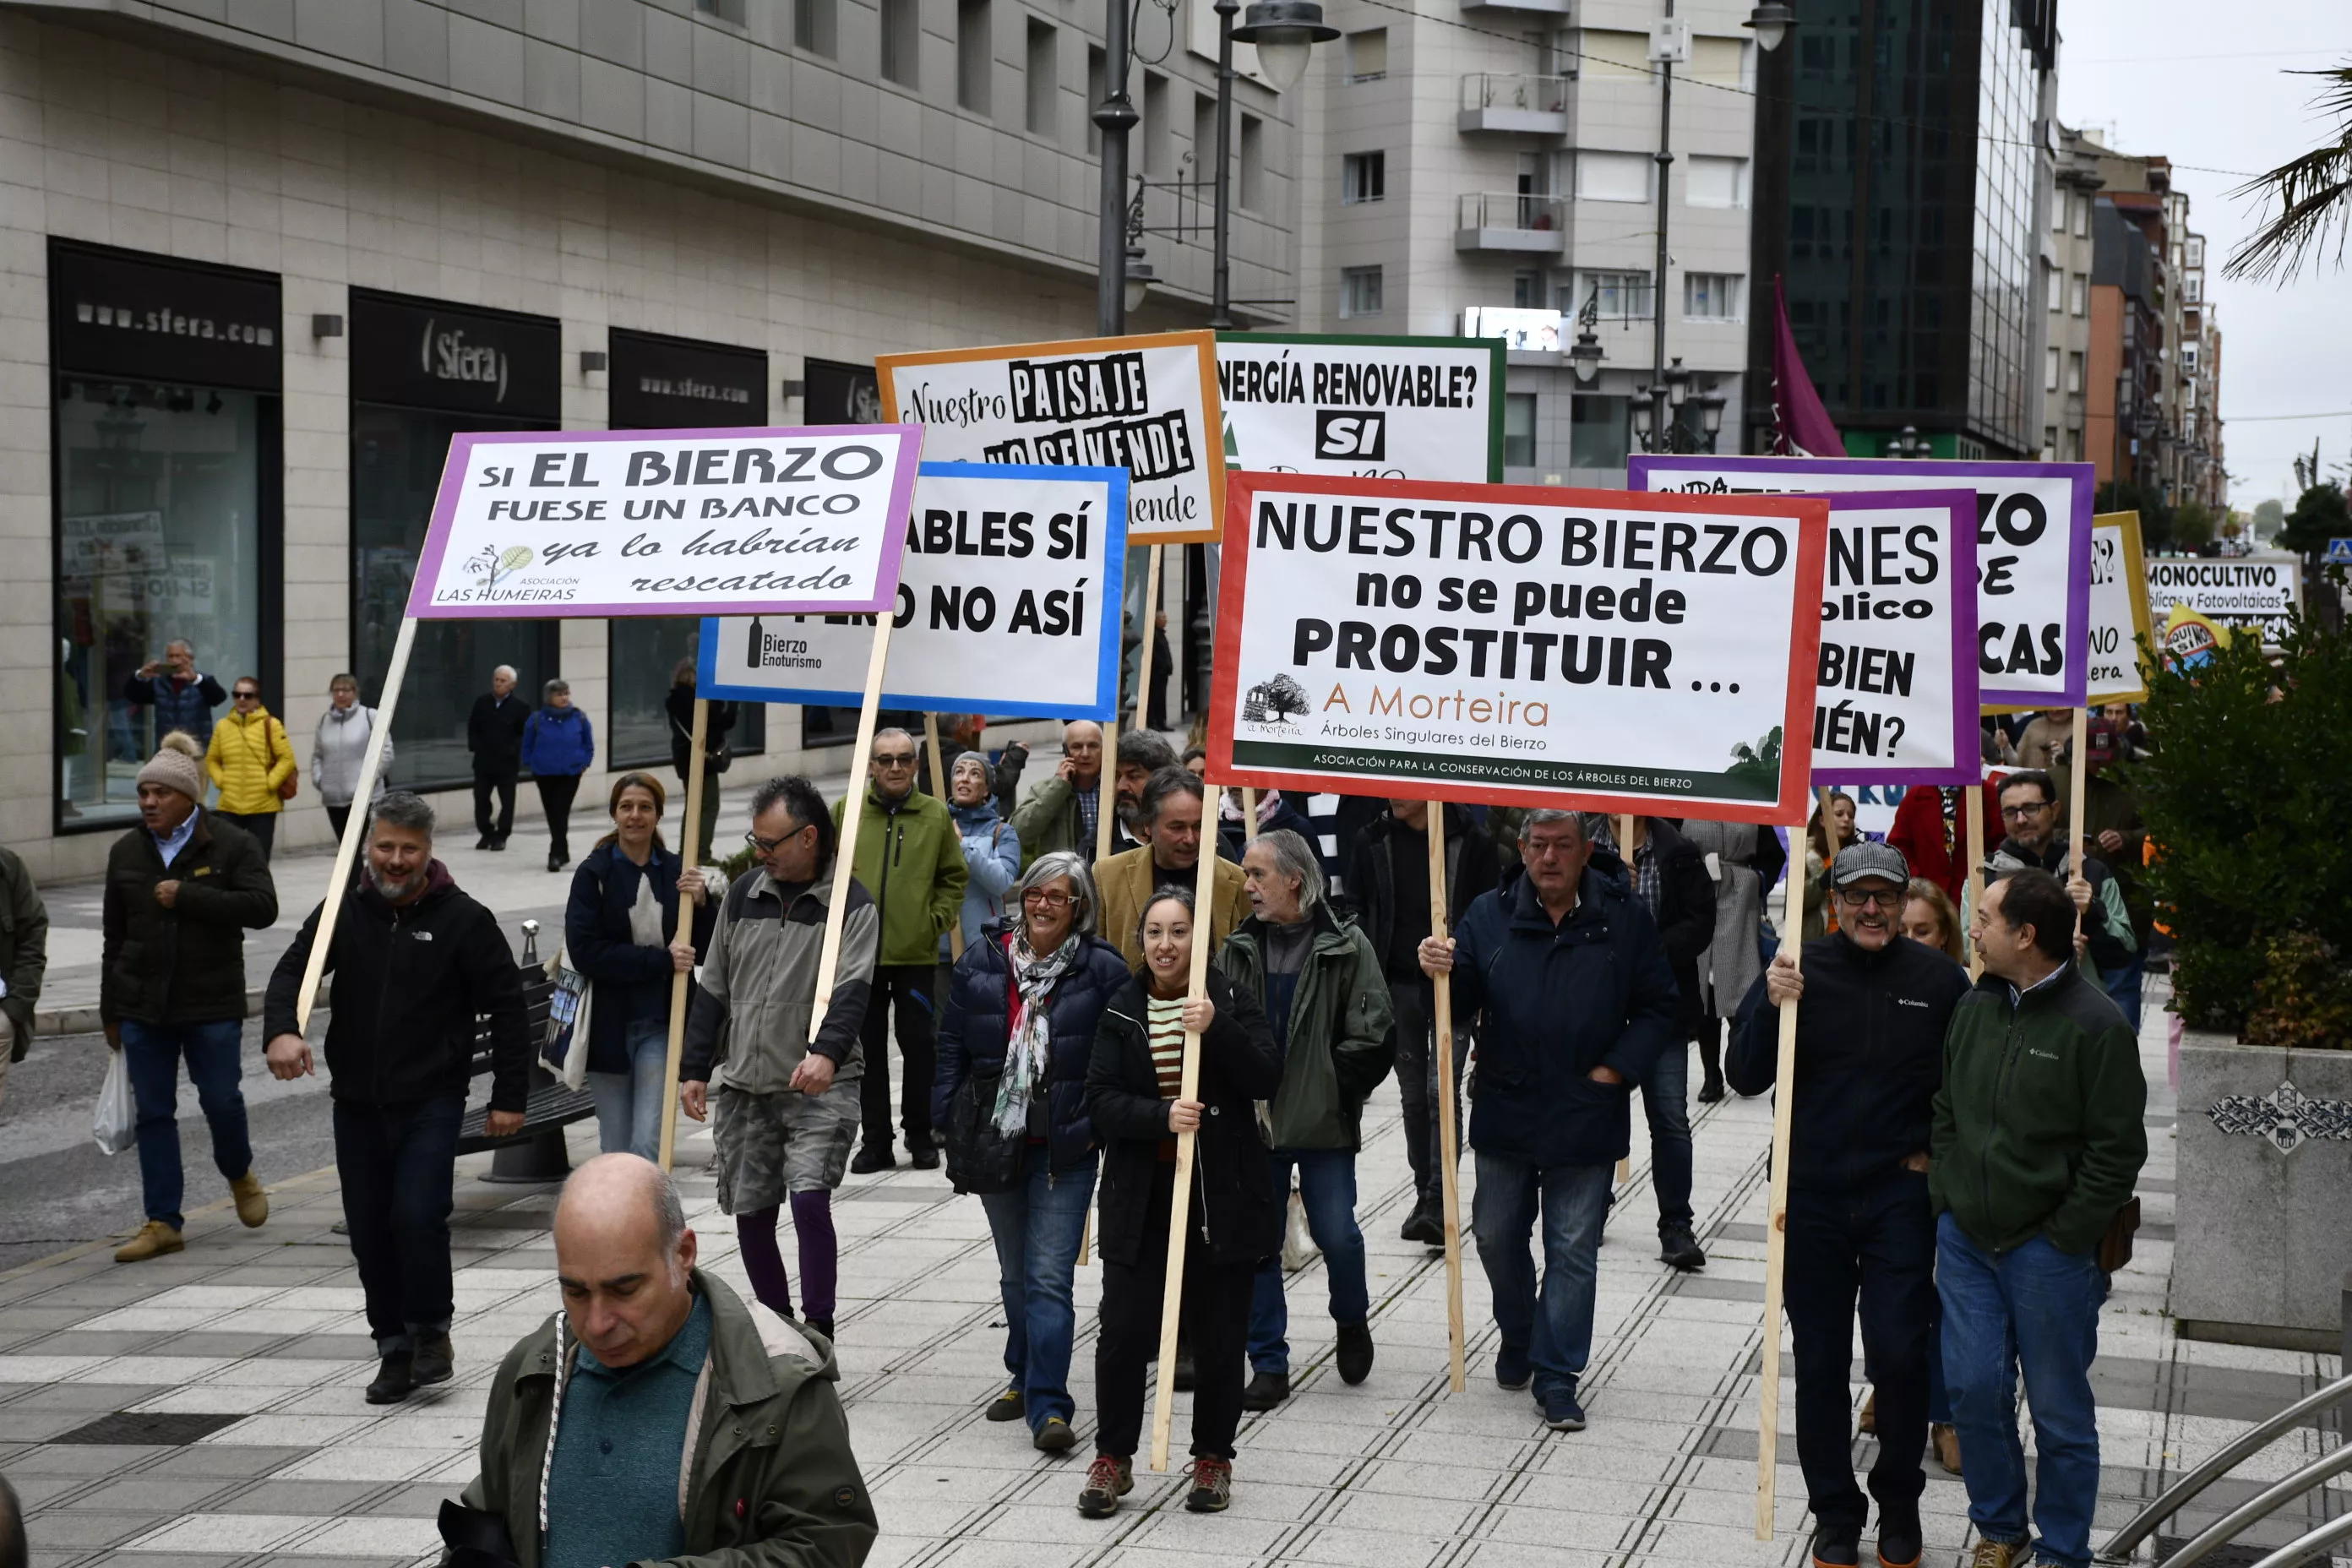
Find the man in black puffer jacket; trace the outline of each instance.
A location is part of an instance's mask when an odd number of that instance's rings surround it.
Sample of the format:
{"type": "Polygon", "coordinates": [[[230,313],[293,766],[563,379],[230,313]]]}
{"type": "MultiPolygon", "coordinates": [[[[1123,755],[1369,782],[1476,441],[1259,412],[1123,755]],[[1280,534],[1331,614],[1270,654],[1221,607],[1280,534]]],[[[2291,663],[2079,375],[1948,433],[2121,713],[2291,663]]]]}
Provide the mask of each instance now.
{"type": "MultiPolygon", "coordinates": [[[[433,809],[404,790],[379,798],[367,828],[367,873],[346,896],[327,957],[337,994],[323,1047],[331,1074],[338,1168],[350,1239],[382,1365],[366,1391],[370,1404],[397,1403],[415,1385],[447,1381],[454,1367],[448,1331],[454,1309],[447,1219],[453,1205],[453,1163],[470,1079],[478,1014],[491,1021],[493,1075],[486,1132],[494,1139],[520,1131],[528,1100],[530,1046],[520,970],[493,914],[458,889],[432,852],[433,809]]],[[[274,1076],[289,1080],[312,1071],[312,1055],[297,1025],[300,985],[323,908],[314,910],[274,971],[265,999],[266,1058],[274,1076]]]]}
{"type": "Polygon", "coordinates": [[[1725,1069],[1729,1085],[1742,1096],[1766,1092],[1777,1078],[1780,1008],[1798,1006],[1787,1225],[1787,1306],[1794,1341],[1798,1448],[1816,1521],[1813,1563],[1854,1565],[1869,1504],[1853,1479],[1849,1417],[1850,1358],[1858,1296],[1865,1357],[1875,1389],[1879,1455],[1868,1479],[1880,1505],[1879,1560],[1910,1564],[1920,1557],[1921,1458],[1928,1426],[1936,1239],[1927,1177],[1933,1103],[1941,1082],[1946,1027],[1969,986],[1965,972],[1945,953],[1898,934],[1909,869],[1900,852],[1884,844],[1855,843],[1838,853],[1827,879],[1840,930],[1805,943],[1801,971],[1782,955],[1752,986],[1740,1012],[1725,1069]]]}

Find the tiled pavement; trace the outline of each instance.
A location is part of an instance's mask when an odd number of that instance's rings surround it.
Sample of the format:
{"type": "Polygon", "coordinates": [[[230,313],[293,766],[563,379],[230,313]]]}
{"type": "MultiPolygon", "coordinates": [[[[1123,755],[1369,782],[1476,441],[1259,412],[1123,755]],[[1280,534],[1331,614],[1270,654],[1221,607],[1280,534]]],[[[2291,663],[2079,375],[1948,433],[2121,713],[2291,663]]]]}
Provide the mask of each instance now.
{"type": "MultiPolygon", "coordinates": [[[[1146,1477],[1117,1519],[1087,1522],[1072,1509],[1084,1458],[1046,1459],[980,1411],[1001,1383],[1002,1315],[983,1217],[931,1173],[855,1179],[841,1194],[843,1395],[885,1531],[873,1561],[887,1567],[1276,1562],[1366,1568],[1802,1563],[1804,1501],[1784,1408],[1776,1539],[1751,1540],[1768,1106],[1760,1100],[1700,1108],[1696,1187],[1712,1261],[1703,1276],[1678,1279],[1653,1261],[1646,1166],[1637,1163],[1603,1257],[1588,1432],[1548,1436],[1528,1398],[1496,1389],[1483,1276],[1469,1258],[1470,1387],[1446,1393],[1443,1266],[1394,1235],[1407,1193],[1392,1086],[1369,1112],[1360,1193],[1371,1250],[1379,1363],[1368,1384],[1349,1390],[1333,1373],[1316,1266],[1292,1281],[1299,1391],[1285,1407],[1244,1424],[1232,1512],[1203,1519],[1176,1507],[1177,1477],[1146,1477]]],[[[405,1563],[436,1561],[433,1511],[473,1474],[472,1445],[490,1374],[504,1347],[554,1308],[546,1189],[484,1184],[469,1160],[460,1185],[458,1381],[386,1414],[361,1402],[369,1356],[330,1172],[280,1183],[268,1228],[247,1234],[219,1209],[194,1217],[186,1255],[120,1268],[100,1248],[0,1279],[0,1466],[26,1498],[37,1564],[405,1563]]],[[[2171,1244],[2171,1097],[2164,1088],[2160,986],[2143,1049],[2154,1083],[2139,1255],[2107,1304],[2097,1376],[2105,1458],[2103,1528],[2267,1411],[2338,1371],[2336,1358],[2182,1342],[2164,1312],[2171,1244]]],[[[2342,1438],[2335,1421],[2293,1432],[2184,1523],[2189,1531],[2342,1438]]],[[[681,1149],[689,1207],[719,1272],[741,1281],[697,1132],[681,1149]]],[[[1969,1546],[1962,1485],[1931,1466],[1927,1501],[1931,1563],[1951,1564],[1969,1546]]],[[[1074,1367],[1083,1431],[1091,1404],[1090,1325],[1074,1367]]],[[[1099,1284],[1089,1268],[1079,1281],[1083,1324],[1099,1284]]]]}

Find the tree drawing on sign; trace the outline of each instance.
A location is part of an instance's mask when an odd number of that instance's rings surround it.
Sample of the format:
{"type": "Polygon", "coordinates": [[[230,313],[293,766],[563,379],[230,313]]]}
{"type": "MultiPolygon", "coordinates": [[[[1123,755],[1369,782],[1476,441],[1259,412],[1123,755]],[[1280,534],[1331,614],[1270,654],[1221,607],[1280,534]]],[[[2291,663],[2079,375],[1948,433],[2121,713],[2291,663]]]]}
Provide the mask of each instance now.
{"type": "Polygon", "coordinates": [[[535,558],[535,551],[526,546],[510,547],[501,551],[494,546],[486,546],[465,563],[467,573],[487,576],[486,587],[495,588],[500,581],[530,565],[535,558]]]}
{"type": "Polygon", "coordinates": [[[1251,688],[1244,699],[1244,719],[1249,721],[1287,723],[1287,715],[1306,712],[1309,707],[1309,697],[1305,688],[1294,679],[1286,675],[1278,675],[1270,680],[1251,688]]]}
{"type": "Polygon", "coordinates": [[[1732,764],[1727,771],[1728,777],[1768,789],[1776,788],[1780,775],[1782,738],[1782,727],[1775,726],[1755,746],[1745,742],[1736,743],[1731,750],[1732,764]]]}

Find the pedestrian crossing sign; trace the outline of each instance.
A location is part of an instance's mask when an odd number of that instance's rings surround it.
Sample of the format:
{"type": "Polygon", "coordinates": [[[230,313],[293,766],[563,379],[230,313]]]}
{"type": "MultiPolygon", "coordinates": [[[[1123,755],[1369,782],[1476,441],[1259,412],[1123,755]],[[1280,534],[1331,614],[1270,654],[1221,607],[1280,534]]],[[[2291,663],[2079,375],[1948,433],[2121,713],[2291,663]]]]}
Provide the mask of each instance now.
{"type": "Polygon", "coordinates": [[[2325,559],[2327,564],[2352,564],[2352,538],[2336,538],[2329,541],[2325,559]]]}

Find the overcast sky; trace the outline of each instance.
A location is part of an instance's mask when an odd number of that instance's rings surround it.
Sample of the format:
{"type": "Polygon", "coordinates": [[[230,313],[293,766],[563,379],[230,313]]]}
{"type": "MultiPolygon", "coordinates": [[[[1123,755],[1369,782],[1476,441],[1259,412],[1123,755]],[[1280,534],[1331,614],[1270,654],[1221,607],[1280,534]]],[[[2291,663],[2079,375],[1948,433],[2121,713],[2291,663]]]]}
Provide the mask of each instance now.
{"type": "Polygon", "coordinates": [[[2068,125],[2103,127],[2121,152],[2168,156],[2174,164],[2174,186],[2191,195],[2190,226],[2208,237],[2207,295],[2223,335],[2221,406],[2233,505],[2248,509],[2267,497],[2292,497],[2291,457],[2320,442],[2323,463],[2332,470],[2352,459],[2352,271],[2309,265],[2286,287],[2224,279],[2220,264],[2259,223],[2257,204],[2229,196],[2245,174],[2267,170],[2335,138],[2333,128],[2309,107],[2321,83],[2288,71],[2352,63],[2352,6],[2340,0],[2246,0],[2217,6],[2209,0],[2061,0],[2060,116],[2068,125]],[[2253,416],[2332,413],[2328,419],[2256,420],[2253,416]]]}

